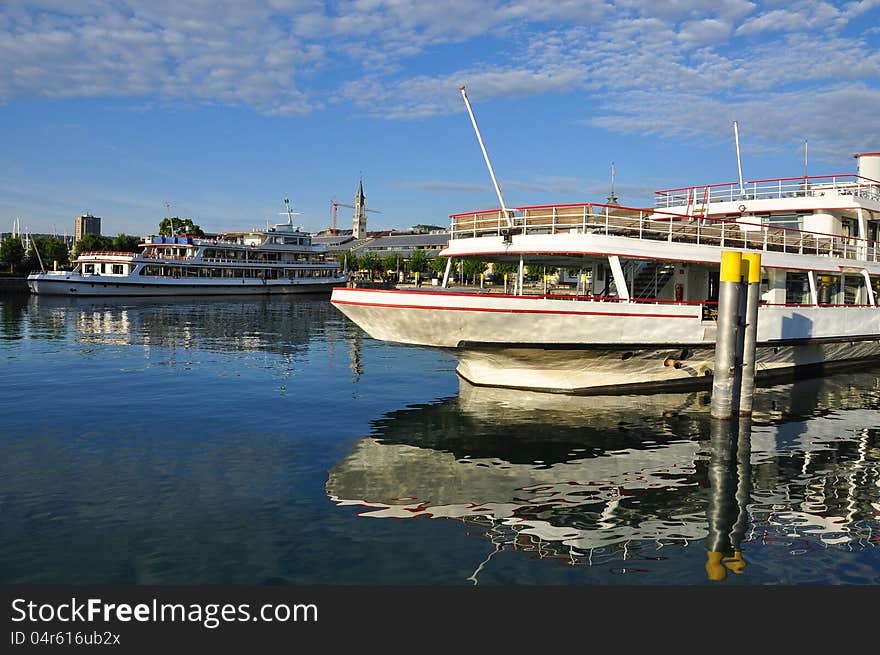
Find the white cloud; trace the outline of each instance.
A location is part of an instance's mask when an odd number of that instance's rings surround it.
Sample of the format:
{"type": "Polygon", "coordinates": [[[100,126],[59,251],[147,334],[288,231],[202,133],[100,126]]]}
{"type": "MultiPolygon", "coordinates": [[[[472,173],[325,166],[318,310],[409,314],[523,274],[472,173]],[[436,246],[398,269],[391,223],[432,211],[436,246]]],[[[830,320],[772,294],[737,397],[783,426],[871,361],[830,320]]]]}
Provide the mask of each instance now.
{"type": "MultiPolygon", "coordinates": [[[[844,108],[831,101],[848,91],[861,102],[873,103],[880,69],[880,52],[868,39],[880,0],[856,0],[847,3],[728,0],[621,0],[613,4],[599,0],[453,0],[441,3],[418,0],[253,0],[247,3],[231,0],[4,0],[0,14],[0,101],[32,96],[56,97],[105,96],[137,98],[146,107],[182,101],[242,105],[270,115],[299,115],[344,102],[368,115],[393,119],[418,119],[463,110],[457,87],[466,83],[472,101],[552,94],[588,94],[591,113],[585,120],[616,130],[678,134],[718,134],[733,111],[758,106],[772,118],[794,107],[842,111],[844,116],[861,115],[861,108],[844,108]],[[859,20],[870,29],[844,35],[841,30],[859,20]]],[[[847,125],[828,113],[820,114],[838,143],[848,142],[847,125]]]]}

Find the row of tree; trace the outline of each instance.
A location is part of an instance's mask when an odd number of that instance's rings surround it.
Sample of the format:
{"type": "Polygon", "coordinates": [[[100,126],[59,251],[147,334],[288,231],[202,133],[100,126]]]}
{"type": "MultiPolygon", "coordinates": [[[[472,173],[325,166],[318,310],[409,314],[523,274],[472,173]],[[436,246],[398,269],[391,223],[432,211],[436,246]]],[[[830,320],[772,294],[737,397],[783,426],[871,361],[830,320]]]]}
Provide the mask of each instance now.
{"type": "Polygon", "coordinates": [[[76,243],[72,255],[67,243],[59,238],[45,235],[33,237],[30,241],[30,247],[26,252],[19,237],[8,237],[0,243],[0,270],[14,274],[24,274],[41,269],[40,261],[48,269],[53,268],[56,262],[59,267],[69,266],[70,262],[83,252],[96,251],[139,252],[140,237],[123,234],[114,237],[86,234],[76,243]]]}
{"type": "MultiPolygon", "coordinates": [[[[403,272],[409,275],[417,272],[423,277],[430,274],[443,275],[447,264],[447,259],[438,257],[430,258],[423,250],[415,250],[409,258],[405,258],[393,253],[382,257],[373,252],[367,252],[360,256],[351,252],[343,253],[342,260],[344,266],[350,271],[366,271],[375,276],[383,276],[389,273],[403,272]]],[[[468,259],[456,260],[453,272],[459,278],[473,282],[477,282],[480,274],[485,272],[488,268],[488,264],[480,259],[468,259]]],[[[506,272],[505,265],[495,264],[495,272],[506,272]]],[[[511,265],[511,271],[516,269],[511,265]]]]}

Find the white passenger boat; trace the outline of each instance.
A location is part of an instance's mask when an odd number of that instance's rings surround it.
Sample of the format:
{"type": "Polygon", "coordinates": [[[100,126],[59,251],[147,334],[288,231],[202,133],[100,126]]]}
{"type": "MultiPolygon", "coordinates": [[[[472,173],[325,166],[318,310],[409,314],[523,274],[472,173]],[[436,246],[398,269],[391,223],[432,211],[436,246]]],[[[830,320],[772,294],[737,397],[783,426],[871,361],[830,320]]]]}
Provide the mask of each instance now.
{"type": "Polygon", "coordinates": [[[221,233],[212,238],[185,236],[151,236],[141,245],[142,253],[104,252],[84,252],[77,258],[73,271],[52,271],[32,273],[28,278],[28,285],[34,294],[89,296],[251,295],[331,292],[332,287],[347,282],[347,273],[343,272],[338,262],[327,260],[327,247],[312,244],[311,236],[293,225],[290,215],[288,221],[264,230],[221,233]]]}
{"type": "Polygon", "coordinates": [[[711,384],[715,341],[719,267],[722,251],[760,252],[762,256],[761,303],[758,324],[757,378],[805,372],[880,360],[880,332],[878,234],[880,227],[880,151],[857,154],[857,174],[787,178],[688,187],[657,192],[655,207],[644,209],[593,203],[523,207],[452,214],[450,242],[440,256],[512,263],[519,268],[510,294],[491,289],[463,290],[448,288],[449,266],[441,288],[413,290],[334,289],[331,302],[372,336],[387,341],[451,349],[458,359],[458,373],[473,384],[560,392],[597,393],[711,384]],[[525,285],[524,267],[541,266],[577,273],[578,284],[560,292],[525,285]]]}

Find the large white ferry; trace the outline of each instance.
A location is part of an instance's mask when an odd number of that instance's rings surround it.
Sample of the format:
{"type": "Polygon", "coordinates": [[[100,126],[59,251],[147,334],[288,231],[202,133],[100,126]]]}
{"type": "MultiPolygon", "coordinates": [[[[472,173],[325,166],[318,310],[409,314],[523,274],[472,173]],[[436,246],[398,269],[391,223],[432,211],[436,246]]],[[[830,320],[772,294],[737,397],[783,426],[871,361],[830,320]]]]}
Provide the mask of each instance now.
{"type": "Polygon", "coordinates": [[[145,296],[277,294],[330,292],[334,286],[345,283],[348,277],[338,262],[327,260],[327,247],[312,244],[310,235],[294,226],[289,214],[288,221],[263,230],[221,233],[212,238],[185,236],[151,236],[141,244],[142,253],[104,252],[85,252],[78,257],[72,271],[51,271],[32,273],[27,279],[32,293],[80,296],[145,296]]]}
{"type": "Polygon", "coordinates": [[[603,393],[684,385],[710,385],[714,361],[719,265],[722,251],[762,252],[762,283],[758,325],[757,378],[862,362],[880,361],[880,264],[877,239],[880,228],[880,152],[859,153],[856,175],[811,176],[698,186],[656,192],[655,208],[643,209],[593,203],[522,207],[451,215],[451,240],[441,256],[517,264],[512,294],[490,289],[464,291],[448,288],[449,266],[441,288],[421,290],[334,289],[331,302],[372,336],[387,341],[452,349],[459,361],[457,372],[473,384],[579,393],[603,393]],[[542,266],[577,273],[578,284],[561,293],[525,285],[525,267],[542,266]]]}

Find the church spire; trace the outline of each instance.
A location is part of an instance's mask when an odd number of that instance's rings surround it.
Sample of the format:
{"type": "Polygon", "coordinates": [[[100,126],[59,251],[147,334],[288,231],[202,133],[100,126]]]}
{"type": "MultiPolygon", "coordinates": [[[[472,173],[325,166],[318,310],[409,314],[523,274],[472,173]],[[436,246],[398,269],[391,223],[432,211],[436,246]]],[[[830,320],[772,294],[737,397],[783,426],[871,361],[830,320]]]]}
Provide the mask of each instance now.
{"type": "Polygon", "coordinates": [[[354,200],[355,210],[353,220],[353,230],[352,234],[355,239],[365,238],[367,236],[366,223],[367,222],[365,196],[363,189],[363,179],[361,178],[359,182],[359,186],[354,200]]]}

